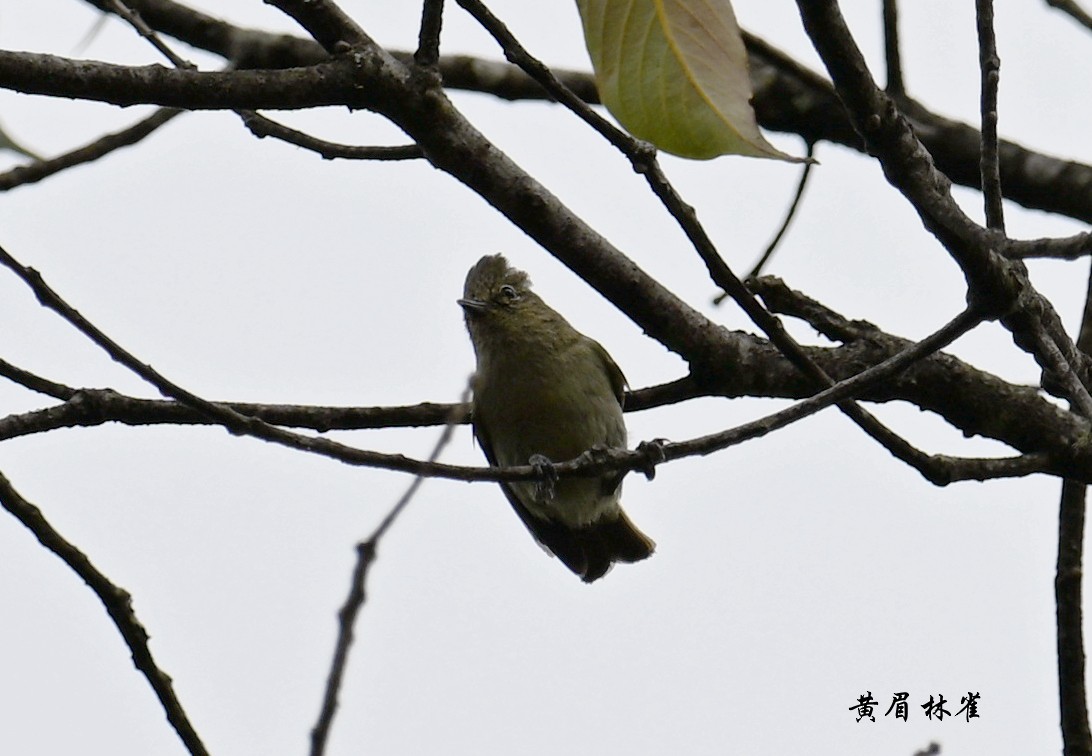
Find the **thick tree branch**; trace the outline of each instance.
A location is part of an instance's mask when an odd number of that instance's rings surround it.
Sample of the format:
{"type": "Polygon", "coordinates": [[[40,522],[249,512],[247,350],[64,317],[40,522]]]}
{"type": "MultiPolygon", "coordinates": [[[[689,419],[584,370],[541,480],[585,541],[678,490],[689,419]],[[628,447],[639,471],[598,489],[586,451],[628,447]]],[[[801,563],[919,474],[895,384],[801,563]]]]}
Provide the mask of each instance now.
{"type": "MultiPolygon", "coordinates": [[[[662,171],[653,148],[622,131],[596,113],[558,80],[543,63],[529,54],[501,21],[494,16],[479,0],[457,0],[500,44],[507,58],[521,67],[562,103],[597,131],[627,157],[635,171],[645,177],[650,188],[677,222],[704,263],[714,283],[729,295],[789,360],[820,389],[830,388],[835,382],[804,351],[801,347],[755,297],[729,267],[702,225],[693,207],[685,202],[662,171]]],[[[948,470],[889,429],[864,408],[849,398],[837,402],[838,408],[865,432],[898,459],[913,467],[933,483],[942,484],[948,479],[948,470]]]]}
{"type": "Polygon", "coordinates": [[[368,106],[369,98],[361,91],[354,92],[355,71],[351,60],[330,60],[305,68],[269,70],[235,70],[207,72],[167,68],[159,65],[127,66],[91,61],[80,61],[43,54],[0,50],[0,87],[24,93],[99,101],[121,106],[152,104],[189,110],[300,109],[328,105],[368,106]]]}
{"type": "MultiPolygon", "coordinates": [[[[929,357],[856,396],[874,402],[904,400],[939,414],[966,434],[994,438],[1039,459],[1036,470],[1049,468],[1040,460],[1047,459],[1083,478],[1092,467],[1092,452],[1077,442],[1089,431],[1088,424],[1043,398],[1032,388],[1010,384],[942,352],[929,357]]],[[[712,383],[689,378],[627,394],[626,411],[639,411],[701,396],[756,396],[801,399],[814,393],[808,381],[775,349],[762,339],[738,332],[730,335],[736,347],[726,359],[741,368],[712,383]]],[[[772,311],[805,319],[828,337],[847,343],[837,348],[806,347],[811,358],[829,374],[841,380],[850,378],[912,347],[912,342],[883,332],[867,322],[849,320],[774,279],[766,277],[752,283],[772,311]]],[[[59,406],[0,419],[0,440],[65,427],[95,426],[108,421],[137,426],[153,424],[213,424],[213,420],[177,402],[126,397],[109,390],[83,389],[59,406]]],[[[257,417],[269,423],[322,430],[437,425],[447,421],[456,404],[424,404],[405,407],[349,408],[223,403],[242,414],[257,417]]],[[[489,468],[413,468],[414,462],[400,457],[400,470],[438,474],[459,479],[492,480],[489,468]]],[[[334,448],[328,455],[350,463],[394,467],[394,463],[348,447],[334,448]]],[[[468,421],[465,408],[458,422],[468,421]]],[[[504,479],[513,479],[507,470],[504,479]]]]}
{"type": "Polygon", "coordinates": [[[869,152],[878,159],[889,182],[903,193],[918,213],[923,223],[941,242],[963,271],[973,300],[990,311],[1012,332],[1014,343],[1034,356],[1044,371],[1043,385],[1054,390],[1061,384],[1070,388],[1070,396],[1083,405],[1092,406],[1092,398],[1067,372],[1085,375],[1089,371],[1088,359],[1075,348],[1051,303],[1034,289],[1022,264],[1006,259],[996,251],[1004,245],[1004,234],[980,227],[967,217],[952,198],[950,180],[937,170],[931,158],[889,96],[876,87],[864,59],[833,0],[797,0],[805,27],[834,80],[837,90],[858,129],[865,135],[869,152]],[[1062,360],[1055,359],[1051,346],[1056,346],[1062,360]]]}
{"type": "MultiPolygon", "coordinates": [[[[763,351],[762,343],[730,333],[707,320],[644,273],[478,133],[427,78],[421,78],[378,48],[363,46],[341,60],[324,63],[314,69],[278,73],[308,76],[329,73],[316,79],[316,87],[328,86],[332,77],[362,83],[369,104],[400,125],[423,148],[429,160],[471,187],[604,295],[656,339],[689,360],[697,383],[729,392],[747,382],[739,379],[763,351]]],[[[1009,421],[993,407],[971,400],[963,407],[950,407],[943,396],[921,396],[922,406],[944,407],[942,413],[967,432],[976,433],[981,429],[1013,439],[1015,448],[1034,453],[1043,449],[1030,442],[1036,435],[1006,426],[1009,421]]],[[[768,386],[795,386],[800,396],[811,393],[798,376],[778,374],[778,361],[766,351],[764,360],[770,367],[768,386]]],[[[1056,434],[1053,448],[1059,451],[1081,435],[1056,434]]],[[[220,75],[160,70],[165,77],[212,76],[220,75]]],[[[857,372],[839,373],[837,364],[822,367],[835,379],[857,372]]],[[[750,386],[752,392],[762,396],[770,388],[750,386]]],[[[1058,428],[1076,427],[1054,416],[1058,428]]]]}
{"type": "MultiPolygon", "coordinates": [[[[830,82],[757,37],[744,34],[750,56],[754,104],[760,124],[767,129],[797,134],[809,142],[830,141],[863,151],[863,141],[850,122],[830,82]]],[[[312,40],[241,28],[169,0],[130,0],[130,4],[152,27],[192,45],[220,55],[241,68],[281,68],[310,65],[328,57],[323,49],[312,40]]],[[[1007,198],[1022,205],[1092,222],[1092,166],[1061,160],[1003,140],[999,146],[1000,171],[1007,198]]],[[[905,96],[898,102],[917,134],[933,156],[938,168],[957,184],[979,187],[979,130],[933,113],[905,96]]],[[[440,56],[439,69],[446,87],[484,92],[507,99],[546,99],[545,90],[514,66],[465,56],[440,56]]],[[[599,102],[593,79],[585,72],[553,70],[562,82],[588,103],[599,102]]],[[[414,59],[410,52],[394,52],[395,57],[407,65],[414,59]]],[[[104,9],[107,0],[87,0],[91,4],[104,9]]]]}

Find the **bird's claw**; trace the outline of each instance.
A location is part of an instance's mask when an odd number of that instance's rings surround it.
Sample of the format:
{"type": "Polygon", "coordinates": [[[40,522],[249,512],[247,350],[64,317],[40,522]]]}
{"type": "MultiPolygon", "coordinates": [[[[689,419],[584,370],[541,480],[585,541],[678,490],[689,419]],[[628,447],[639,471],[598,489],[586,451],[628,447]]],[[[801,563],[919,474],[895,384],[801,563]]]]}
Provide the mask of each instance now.
{"type": "Polygon", "coordinates": [[[604,463],[610,459],[610,447],[604,444],[595,444],[584,452],[582,456],[593,463],[604,463]]]}
{"type": "Polygon", "coordinates": [[[642,464],[638,469],[645,475],[648,480],[654,479],[656,472],[656,465],[666,461],[666,455],[664,447],[669,441],[663,438],[657,438],[652,440],[639,443],[636,450],[642,457],[642,464]]]}
{"type": "Polygon", "coordinates": [[[528,463],[539,477],[534,483],[534,496],[536,500],[543,502],[552,501],[556,496],[557,483],[559,478],[555,465],[549,458],[540,454],[534,454],[528,459],[528,463]]]}

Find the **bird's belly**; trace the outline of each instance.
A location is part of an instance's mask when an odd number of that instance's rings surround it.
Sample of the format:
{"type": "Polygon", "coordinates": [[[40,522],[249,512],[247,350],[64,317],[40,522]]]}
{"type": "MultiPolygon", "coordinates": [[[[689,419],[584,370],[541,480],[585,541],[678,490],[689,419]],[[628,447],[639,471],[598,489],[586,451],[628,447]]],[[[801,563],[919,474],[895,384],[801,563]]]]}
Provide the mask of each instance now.
{"type": "MultiPolygon", "coordinates": [[[[541,455],[553,462],[569,461],[594,446],[625,447],[626,435],[621,409],[613,395],[602,391],[594,395],[582,392],[565,394],[546,387],[515,387],[495,386],[489,388],[496,392],[478,406],[504,407],[504,419],[482,417],[497,463],[503,466],[526,465],[533,456],[541,455]]],[[[557,520],[576,527],[586,526],[618,508],[619,490],[604,491],[602,478],[570,477],[557,481],[552,499],[543,494],[548,490],[536,482],[512,483],[511,487],[522,503],[536,516],[557,520]]]]}

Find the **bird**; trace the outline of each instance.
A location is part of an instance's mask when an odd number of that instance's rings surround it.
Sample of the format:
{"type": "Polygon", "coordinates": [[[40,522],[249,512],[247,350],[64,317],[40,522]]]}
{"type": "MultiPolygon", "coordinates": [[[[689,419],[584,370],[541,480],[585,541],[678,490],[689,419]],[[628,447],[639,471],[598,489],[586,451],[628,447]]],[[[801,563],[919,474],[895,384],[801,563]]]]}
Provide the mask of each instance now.
{"type": "MultiPolygon", "coordinates": [[[[548,475],[553,463],[566,461],[600,448],[626,448],[627,435],[623,415],[626,378],[602,345],[579,332],[532,290],[529,275],[510,266],[503,254],[484,255],[468,272],[462,298],[458,299],[476,356],[476,368],[472,378],[471,420],[474,434],[491,466],[535,465],[548,475]]],[[[633,524],[620,505],[621,473],[612,473],[597,477],[566,477],[560,480],[532,481],[501,481],[500,486],[516,513],[537,541],[587,584],[602,578],[616,562],[636,562],[651,556],[656,544],[633,524]]]]}

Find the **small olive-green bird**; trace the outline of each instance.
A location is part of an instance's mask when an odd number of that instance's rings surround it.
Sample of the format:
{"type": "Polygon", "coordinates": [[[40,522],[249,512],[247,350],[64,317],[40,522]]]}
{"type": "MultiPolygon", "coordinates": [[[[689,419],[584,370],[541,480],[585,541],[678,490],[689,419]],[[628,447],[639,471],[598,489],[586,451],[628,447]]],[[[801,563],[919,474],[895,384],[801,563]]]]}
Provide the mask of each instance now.
{"type": "MultiPolygon", "coordinates": [[[[626,381],[621,371],[602,346],[576,330],[531,290],[528,274],[510,267],[503,255],[484,256],[469,271],[460,303],[477,358],[473,387],[472,418],[474,432],[491,466],[509,466],[567,461],[597,447],[626,448],[626,436],[622,407],[626,381]]],[[[600,579],[616,561],[635,562],[651,556],[655,544],[636,528],[619,506],[621,476],[567,477],[547,486],[537,481],[500,483],[513,508],[537,540],[587,583],[600,579]]]]}

